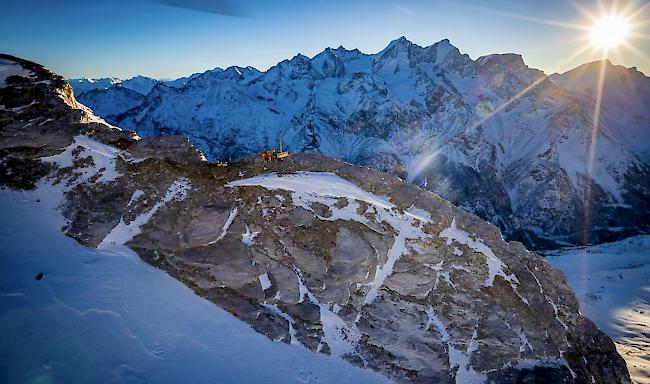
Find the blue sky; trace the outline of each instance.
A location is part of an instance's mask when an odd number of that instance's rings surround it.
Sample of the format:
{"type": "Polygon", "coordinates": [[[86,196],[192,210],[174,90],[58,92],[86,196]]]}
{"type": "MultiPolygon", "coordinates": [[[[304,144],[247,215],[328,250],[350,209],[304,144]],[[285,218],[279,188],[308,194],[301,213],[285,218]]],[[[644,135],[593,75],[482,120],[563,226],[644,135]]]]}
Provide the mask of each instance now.
{"type": "MultiPolygon", "coordinates": [[[[419,45],[426,46],[445,38],[473,58],[486,54],[510,52],[521,53],[528,65],[550,73],[567,70],[582,63],[599,59],[600,52],[590,51],[568,60],[586,41],[587,33],[556,25],[590,25],[589,20],[570,3],[562,0],[534,1],[497,0],[493,1],[387,1],[381,0],[331,1],[190,1],[208,8],[218,3],[239,16],[203,12],[162,4],[164,0],[64,1],[44,1],[24,0],[5,2],[0,18],[0,51],[34,60],[67,77],[92,77],[115,76],[124,78],[139,74],[160,78],[173,78],[213,68],[233,65],[252,66],[264,70],[284,59],[301,53],[311,57],[327,47],[357,48],[366,53],[377,53],[392,40],[403,35],[419,45]]],[[[647,24],[639,24],[634,31],[647,36],[628,39],[638,52],[626,50],[620,54],[612,53],[612,62],[635,67],[650,75],[650,30],[647,24]]],[[[577,1],[578,5],[596,14],[598,6],[595,1],[577,1]]],[[[638,23],[650,19],[650,7],[633,18],[638,23]]],[[[642,3],[629,3],[634,8],[642,3]]]]}

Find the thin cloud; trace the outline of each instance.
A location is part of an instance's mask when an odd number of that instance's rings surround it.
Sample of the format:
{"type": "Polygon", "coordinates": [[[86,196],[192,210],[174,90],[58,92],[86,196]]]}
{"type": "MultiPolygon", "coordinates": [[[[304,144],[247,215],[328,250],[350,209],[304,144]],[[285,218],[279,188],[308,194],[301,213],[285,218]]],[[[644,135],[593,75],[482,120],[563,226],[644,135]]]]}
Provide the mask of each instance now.
{"type": "Polygon", "coordinates": [[[393,8],[395,11],[403,14],[408,16],[412,16],[416,14],[415,13],[414,10],[408,7],[400,5],[395,5],[393,8]]]}
{"type": "Polygon", "coordinates": [[[241,2],[226,0],[149,0],[158,4],[206,13],[235,17],[248,17],[249,15],[247,11],[241,6],[241,2]]]}

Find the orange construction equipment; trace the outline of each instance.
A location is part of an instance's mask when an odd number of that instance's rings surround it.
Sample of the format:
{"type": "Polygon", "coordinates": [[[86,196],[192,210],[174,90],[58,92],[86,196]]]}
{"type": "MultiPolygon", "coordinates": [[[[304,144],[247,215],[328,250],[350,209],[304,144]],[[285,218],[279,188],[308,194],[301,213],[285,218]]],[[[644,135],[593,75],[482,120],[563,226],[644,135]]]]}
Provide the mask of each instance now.
{"type": "Polygon", "coordinates": [[[289,156],[289,155],[288,151],[283,151],[282,144],[282,140],[280,139],[279,141],[280,149],[278,153],[277,154],[277,159],[281,161],[285,158],[289,156]]]}
{"type": "Polygon", "coordinates": [[[276,160],[283,161],[286,157],[290,156],[288,151],[283,151],[281,138],[279,141],[280,148],[278,152],[276,149],[269,149],[262,151],[261,155],[263,161],[267,161],[272,162],[272,161],[278,159],[276,160]]]}

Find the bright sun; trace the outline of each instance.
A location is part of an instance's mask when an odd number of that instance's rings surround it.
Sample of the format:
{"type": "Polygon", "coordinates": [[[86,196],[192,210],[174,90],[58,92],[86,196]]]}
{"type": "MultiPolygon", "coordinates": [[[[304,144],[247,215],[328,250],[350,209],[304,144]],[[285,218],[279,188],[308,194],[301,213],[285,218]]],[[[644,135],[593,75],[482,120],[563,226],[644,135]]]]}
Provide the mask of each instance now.
{"type": "Polygon", "coordinates": [[[627,19],[620,15],[611,14],[603,16],[597,20],[595,22],[591,28],[591,42],[593,46],[604,50],[608,50],[617,47],[625,41],[629,31],[629,23],[627,19]]]}

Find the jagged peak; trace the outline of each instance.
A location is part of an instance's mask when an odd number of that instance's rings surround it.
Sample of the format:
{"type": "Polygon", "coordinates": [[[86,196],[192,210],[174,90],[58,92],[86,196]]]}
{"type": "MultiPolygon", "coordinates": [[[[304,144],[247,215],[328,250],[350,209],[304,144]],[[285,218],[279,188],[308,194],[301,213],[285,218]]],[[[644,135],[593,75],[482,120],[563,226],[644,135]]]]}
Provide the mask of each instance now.
{"type": "Polygon", "coordinates": [[[404,36],[399,37],[399,38],[392,40],[382,52],[384,52],[393,49],[408,48],[411,46],[416,45],[409,40],[404,36]]]}
{"type": "Polygon", "coordinates": [[[297,53],[291,60],[288,60],[293,63],[298,63],[307,61],[311,60],[309,58],[301,53],[297,53]]]}
{"type": "Polygon", "coordinates": [[[422,49],[420,56],[420,60],[431,63],[435,65],[441,65],[443,61],[452,62],[456,62],[460,61],[465,62],[469,62],[470,60],[468,56],[461,53],[459,49],[455,46],[447,39],[443,39],[422,49]]]}
{"type": "Polygon", "coordinates": [[[456,49],[458,48],[456,47],[452,44],[451,43],[449,39],[445,38],[431,45],[434,47],[448,47],[456,49]]]}
{"type": "Polygon", "coordinates": [[[341,45],[336,48],[329,47],[321,52],[314,56],[314,59],[324,54],[330,55],[344,60],[347,58],[352,58],[364,55],[362,52],[355,48],[350,50],[347,49],[341,45]]]}

